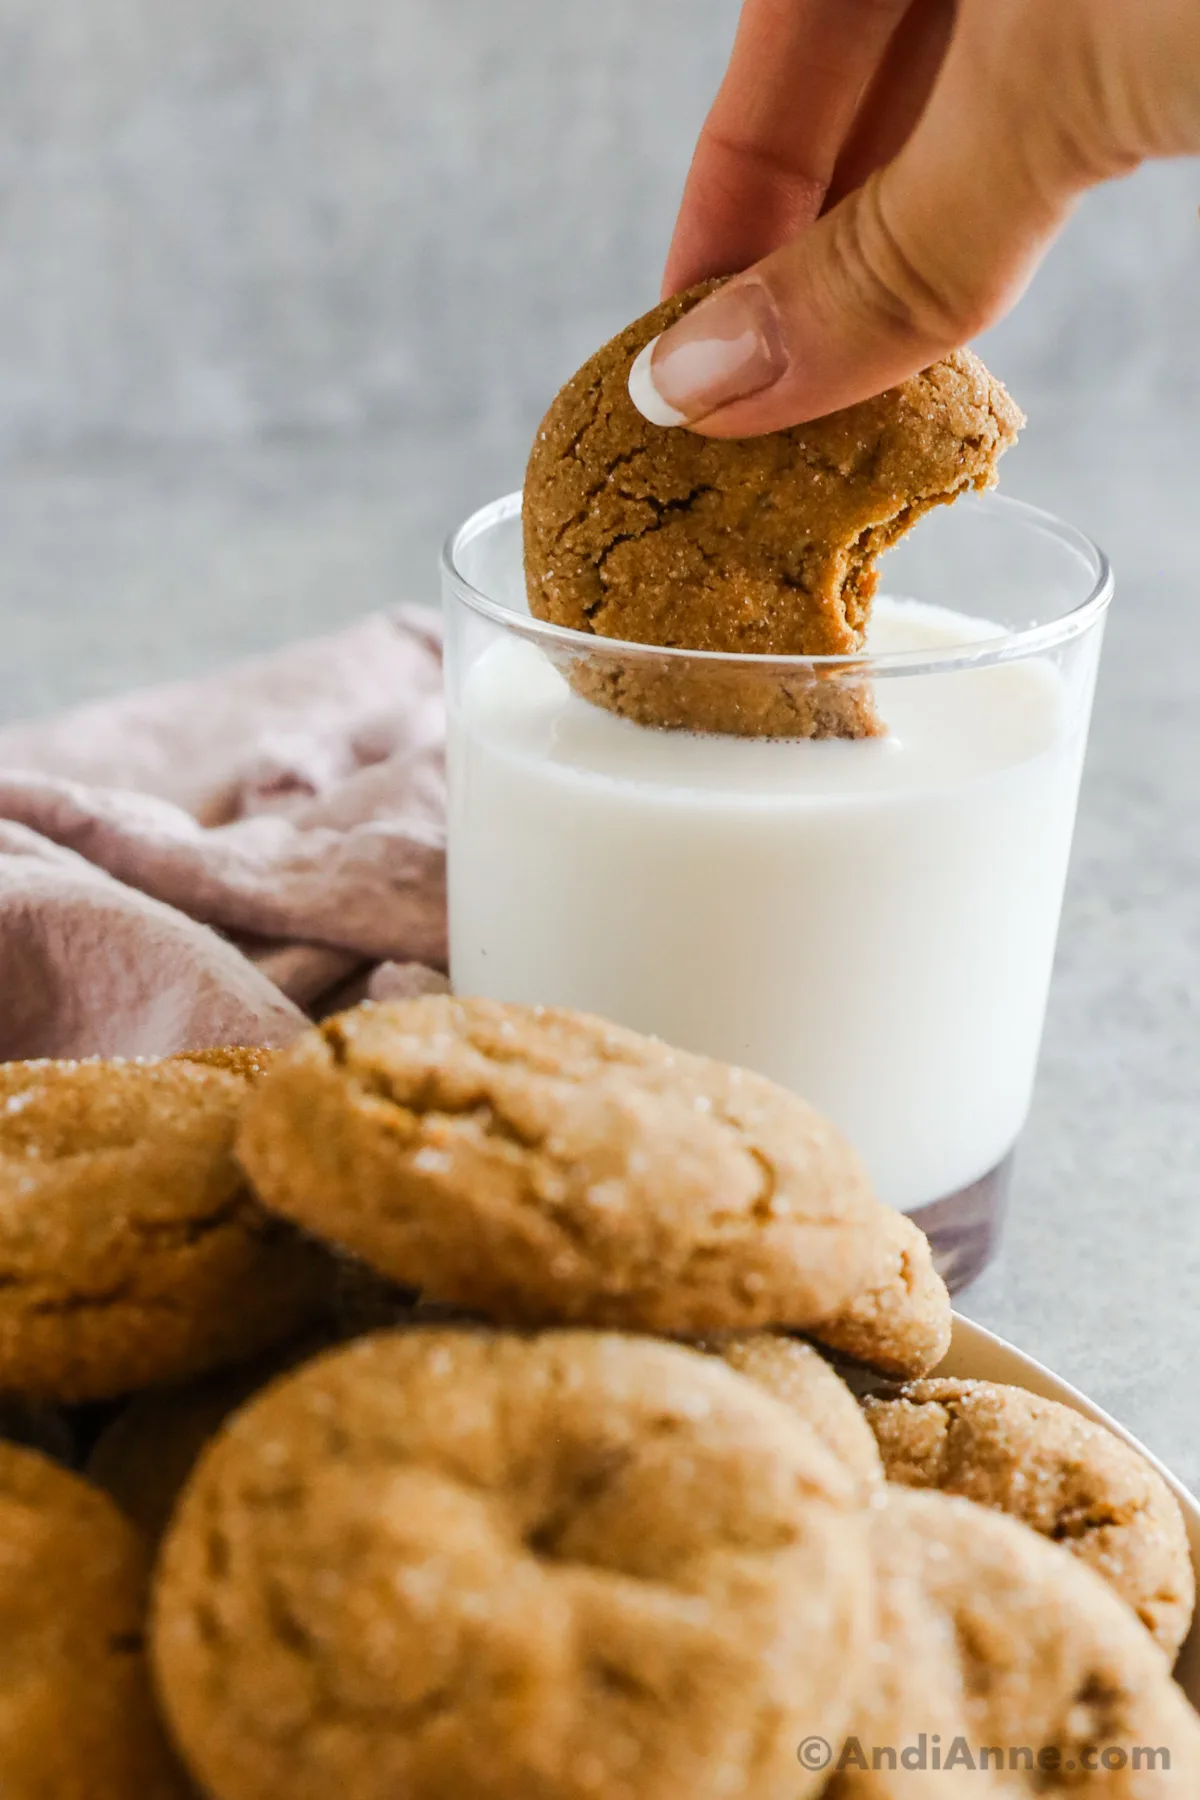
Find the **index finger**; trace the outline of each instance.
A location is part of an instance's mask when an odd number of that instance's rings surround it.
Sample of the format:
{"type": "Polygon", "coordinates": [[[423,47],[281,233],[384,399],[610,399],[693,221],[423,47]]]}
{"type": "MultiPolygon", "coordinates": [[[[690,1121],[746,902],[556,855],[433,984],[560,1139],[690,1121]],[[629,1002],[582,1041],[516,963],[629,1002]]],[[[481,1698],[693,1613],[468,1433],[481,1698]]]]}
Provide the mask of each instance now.
{"type": "Polygon", "coordinates": [[[858,104],[911,0],[745,0],[728,69],[702,130],[688,177],[664,276],[664,292],[671,293],[706,277],[742,269],[797,234],[818,216],[840,151],[853,124],[858,104]]]}

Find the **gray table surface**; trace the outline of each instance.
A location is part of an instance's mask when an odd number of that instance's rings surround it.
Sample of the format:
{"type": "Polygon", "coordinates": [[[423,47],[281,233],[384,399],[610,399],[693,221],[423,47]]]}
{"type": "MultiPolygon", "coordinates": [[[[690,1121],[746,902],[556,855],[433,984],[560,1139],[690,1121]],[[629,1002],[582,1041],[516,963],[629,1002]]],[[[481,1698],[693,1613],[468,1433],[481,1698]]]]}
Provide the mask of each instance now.
{"type": "MultiPolygon", "coordinates": [[[[1005,488],[1066,515],[1103,541],[1117,567],[1120,588],[1108,639],[1036,1105],[1022,1156],[1010,1225],[1000,1259],[964,1301],[964,1309],[1077,1383],[1142,1436],[1193,1488],[1200,1489],[1197,1378],[1200,1374],[1200,767],[1195,699],[1200,680],[1200,577],[1195,538],[1196,427],[1181,409],[1180,418],[1098,422],[1095,414],[1030,431],[1006,470],[1005,488]]],[[[0,717],[31,715],[138,682],[191,673],[402,599],[433,599],[439,539],[469,508],[520,482],[519,436],[512,429],[268,441],[233,450],[115,451],[12,461],[0,467],[0,612],[6,648],[0,667],[0,717]]]]}

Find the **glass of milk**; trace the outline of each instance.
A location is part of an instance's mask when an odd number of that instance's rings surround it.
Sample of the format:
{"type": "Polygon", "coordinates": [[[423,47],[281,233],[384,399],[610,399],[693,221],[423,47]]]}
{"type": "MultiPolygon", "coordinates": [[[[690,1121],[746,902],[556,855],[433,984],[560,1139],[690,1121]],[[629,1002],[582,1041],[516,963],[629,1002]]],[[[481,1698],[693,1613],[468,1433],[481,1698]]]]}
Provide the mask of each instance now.
{"type": "Polygon", "coordinates": [[[966,498],[927,517],[886,559],[865,654],[855,659],[750,659],[615,643],[531,619],[525,598],[518,494],[474,514],[444,551],[449,773],[449,897],[452,982],[460,993],[580,1008],[770,1076],[834,1118],[865,1158],[883,1200],[913,1215],[932,1237],[943,1273],[955,1288],[974,1278],[990,1256],[1036,1070],[1111,577],[1104,555],[1078,532],[1030,506],[992,495],[966,498]],[[640,667],[710,680],[752,667],[786,680],[870,683],[887,735],[850,741],[742,737],[645,726],[605,710],[575,692],[566,674],[583,667],[603,682],[607,661],[625,677],[640,667]]]}

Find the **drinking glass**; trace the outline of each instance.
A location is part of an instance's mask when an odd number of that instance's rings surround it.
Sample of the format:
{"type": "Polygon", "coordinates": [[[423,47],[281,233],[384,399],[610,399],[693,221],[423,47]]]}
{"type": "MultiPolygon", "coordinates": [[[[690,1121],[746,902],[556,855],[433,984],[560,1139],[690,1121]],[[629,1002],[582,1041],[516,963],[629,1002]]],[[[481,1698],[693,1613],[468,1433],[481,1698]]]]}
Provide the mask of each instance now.
{"type": "Polygon", "coordinates": [[[955,1289],[972,1280],[991,1256],[1035,1077],[1111,578],[1105,556],[1078,531],[1027,505],[998,495],[970,496],[929,516],[887,556],[865,653],[851,658],[761,658],[623,644],[532,619],[525,598],[518,494],[476,512],[449,541],[443,557],[449,764],[449,897],[452,982],[460,993],[583,1009],[774,1078],[835,1120],[863,1156],[883,1200],[913,1215],[931,1237],[940,1269],[955,1289]],[[853,740],[750,735],[755,722],[817,696],[822,706],[874,704],[888,732],[853,740]]]}

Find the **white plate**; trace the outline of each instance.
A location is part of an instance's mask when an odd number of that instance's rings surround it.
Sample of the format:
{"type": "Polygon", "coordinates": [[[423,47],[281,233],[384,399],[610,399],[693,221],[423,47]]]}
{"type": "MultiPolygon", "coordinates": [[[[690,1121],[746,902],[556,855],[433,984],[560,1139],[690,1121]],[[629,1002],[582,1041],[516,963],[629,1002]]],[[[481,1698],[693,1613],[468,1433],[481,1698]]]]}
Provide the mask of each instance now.
{"type": "MultiPolygon", "coordinates": [[[[985,1380],[1019,1386],[1043,1398],[1062,1403],[1107,1428],[1138,1450],[1159,1472],[1179,1501],[1187,1528],[1193,1561],[1200,1581],[1200,1504],[1169,1470],[1112,1417],[1042,1365],[978,1325],[956,1314],[951,1348],[936,1372],[938,1376],[985,1380]]],[[[1193,1705],[1200,1711],[1200,1622],[1196,1624],[1182,1650],[1174,1673],[1193,1705]]]]}

